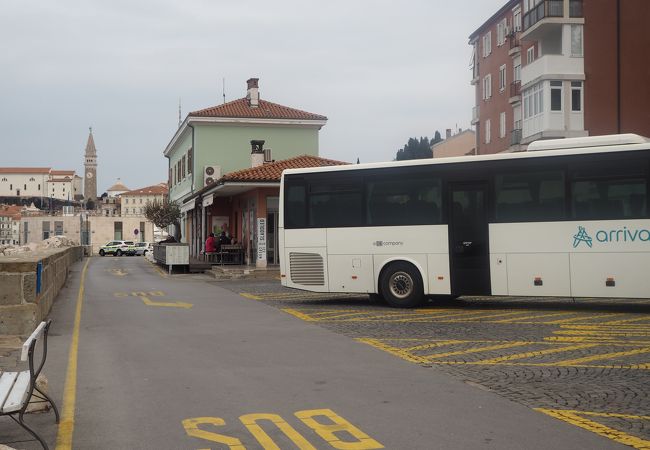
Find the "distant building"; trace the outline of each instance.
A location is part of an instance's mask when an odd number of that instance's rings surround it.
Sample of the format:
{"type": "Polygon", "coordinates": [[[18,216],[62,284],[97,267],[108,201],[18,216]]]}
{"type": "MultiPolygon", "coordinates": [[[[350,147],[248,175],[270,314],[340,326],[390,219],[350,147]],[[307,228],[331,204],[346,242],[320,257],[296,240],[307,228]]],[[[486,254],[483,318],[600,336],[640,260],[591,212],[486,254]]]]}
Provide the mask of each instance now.
{"type": "Polygon", "coordinates": [[[650,2],[645,0],[605,1],[560,0],[510,0],[468,37],[473,49],[471,70],[476,100],[471,123],[476,126],[476,146],[478,154],[524,150],[533,140],[619,133],[635,133],[650,137],[650,89],[647,84],[649,61],[638,56],[644,53],[648,45],[647,21],[650,16],[650,2]]]}
{"type": "Polygon", "coordinates": [[[85,147],[84,164],[85,169],[84,176],[84,197],[86,200],[90,199],[94,201],[97,199],[97,153],[92,132],[92,128],[90,128],[86,148],[85,147]]]}
{"type": "Polygon", "coordinates": [[[472,155],[476,154],[476,134],[472,129],[460,130],[452,136],[451,129],[446,129],[446,139],[435,144],[431,148],[433,158],[448,157],[472,155]]]}
{"type": "Polygon", "coordinates": [[[125,192],[120,194],[121,204],[121,217],[144,217],[144,209],[146,205],[155,201],[161,202],[168,196],[168,187],[166,183],[158,184],[135,190],[125,192]]]}
{"type": "Polygon", "coordinates": [[[123,184],[120,179],[121,178],[118,178],[115,184],[108,188],[106,192],[109,198],[110,197],[117,197],[122,194],[129,191],[130,189],[123,184]]]}
{"type": "Polygon", "coordinates": [[[0,244],[16,245],[20,243],[20,234],[21,206],[15,205],[0,205],[0,244]]]}
{"type": "Polygon", "coordinates": [[[48,167],[0,167],[0,197],[15,197],[19,199],[52,199],[70,201],[75,201],[80,185],[80,178],[76,175],[74,170],[55,170],[48,167]]]}

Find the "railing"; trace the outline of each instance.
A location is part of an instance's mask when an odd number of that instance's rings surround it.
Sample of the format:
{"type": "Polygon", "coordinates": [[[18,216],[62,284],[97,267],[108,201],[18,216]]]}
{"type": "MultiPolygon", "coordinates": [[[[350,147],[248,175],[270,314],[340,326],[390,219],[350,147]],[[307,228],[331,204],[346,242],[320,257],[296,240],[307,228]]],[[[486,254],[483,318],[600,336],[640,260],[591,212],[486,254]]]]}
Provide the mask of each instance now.
{"type": "Polygon", "coordinates": [[[512,33],[508,35],[510,47],[511,50],[520,46],[520,41],[516,34],[514,33],[512,33]]]}
{"type": "Polygon", "coordinates": [[[517,145],[521,143],[522,137],[522,129],[520,128],[518,129],[513,129],[511,133],[511,145],[517,145]]]}
{"type": "Polygon", "coordinates": [[[569,16],[573,18],[579,17],[583,17],[583,0],[570,0],[569,7],[569,16]]]}
{"type": "Polygon", "coordinates": [[[480,63],[476,62],[471,66],[470,70],[472,71],[472,80],[478,79],[479,75],[479,64],[480,63]]]}
{"type": "Polygon", "coordinates": [[[510,97],[514,97],[522,95],[521,94],[521,81],[519,80],[515,80],[517,81],[513,81],[510,85],[510,97]]]}
{"type": "Polygon", "coordinates": [[[523,18],[523,29],[527,30],[541,20],[548,17],[564,17],[564,0],[545,0],[526,13],[523,18]]]}

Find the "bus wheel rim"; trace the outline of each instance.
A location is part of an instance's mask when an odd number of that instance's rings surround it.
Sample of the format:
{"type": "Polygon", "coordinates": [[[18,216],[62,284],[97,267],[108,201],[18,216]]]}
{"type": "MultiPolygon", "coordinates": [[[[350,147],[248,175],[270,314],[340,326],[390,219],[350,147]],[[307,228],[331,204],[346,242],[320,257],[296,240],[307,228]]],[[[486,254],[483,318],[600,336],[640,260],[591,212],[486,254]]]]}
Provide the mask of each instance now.
{"type": "Polygon", "coordinates": [[[400,271],[395,273],[390,277],[389,284],[390,291],[392,295],[399,299],[404,299],[408,297],[413,291],[413,279],[408,273],[400,271]]]}

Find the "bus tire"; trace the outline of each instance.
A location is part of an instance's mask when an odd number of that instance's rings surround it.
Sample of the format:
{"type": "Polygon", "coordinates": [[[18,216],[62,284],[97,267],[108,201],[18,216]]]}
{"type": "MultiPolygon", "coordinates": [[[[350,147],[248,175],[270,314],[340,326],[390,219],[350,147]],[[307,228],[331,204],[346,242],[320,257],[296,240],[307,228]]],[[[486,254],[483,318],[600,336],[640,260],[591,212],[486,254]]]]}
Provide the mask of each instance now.
{"type": "Polygon", "coordinates": [[[380,291],[382,296],[390,306],[400,308],[412,308],[420,305],[424,302],[423,283],[419,271],[411,264],[403,261],[399,261],[390,264],[382,271],[379,282],[380,291]]]}

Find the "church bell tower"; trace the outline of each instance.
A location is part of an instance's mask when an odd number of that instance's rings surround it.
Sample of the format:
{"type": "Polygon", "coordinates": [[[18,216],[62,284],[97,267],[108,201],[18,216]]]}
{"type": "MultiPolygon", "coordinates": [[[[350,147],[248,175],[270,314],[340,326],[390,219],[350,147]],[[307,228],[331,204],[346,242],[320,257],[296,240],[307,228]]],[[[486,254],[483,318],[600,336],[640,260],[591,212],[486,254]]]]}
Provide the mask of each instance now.
{"type": "Polygon", "coordinates": [[[85,160],[84,164],[85,168],[84,185],[84,200],[92,199],[94,202],[97,197],[97,155],[91,126],[89,129],[89,135],[85,151],[85,160]]]}

